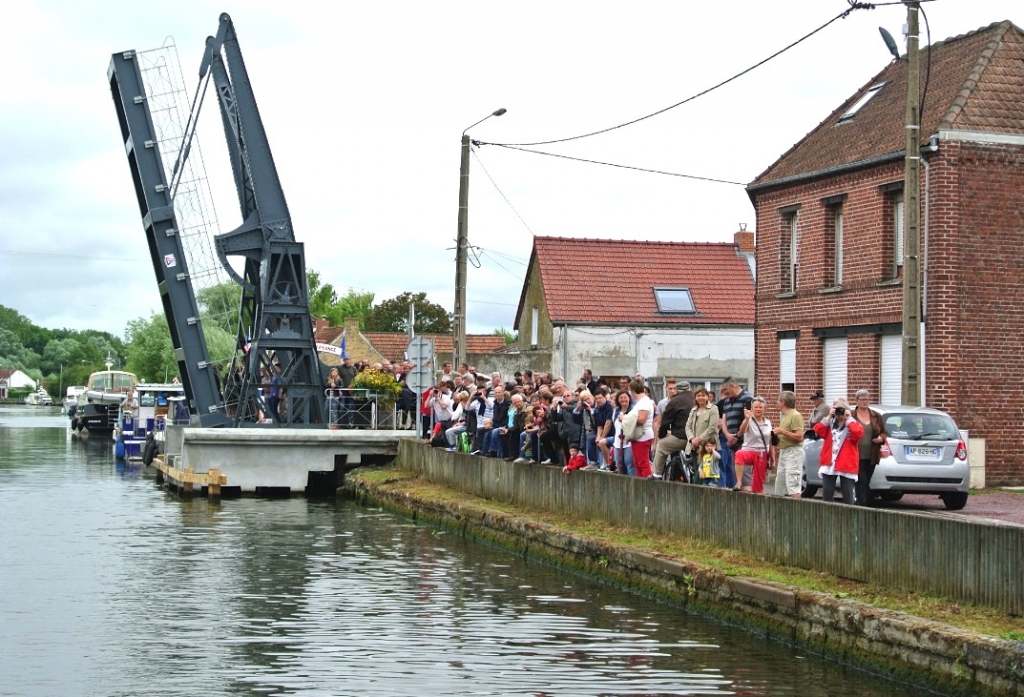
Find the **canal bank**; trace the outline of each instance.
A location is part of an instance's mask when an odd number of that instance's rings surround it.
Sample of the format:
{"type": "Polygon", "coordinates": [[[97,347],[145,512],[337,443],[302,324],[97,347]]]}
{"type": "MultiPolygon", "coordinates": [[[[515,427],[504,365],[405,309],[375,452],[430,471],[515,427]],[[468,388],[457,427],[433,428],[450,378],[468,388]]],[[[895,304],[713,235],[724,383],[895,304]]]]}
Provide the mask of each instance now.
{"type": "MultiPolygon", "coordinates": [[[[545,512],[563,515],[570,507],[527,506],[512,493],[522,489],[507,488],[508,496],[481,498],[465,493],[474,487],[453,487],[436,468],[458,468],[458,474],[492,485],[514,478],[546,477],[546,496],[553,502],[565,494],[559,488],[589,487],[591,496],[615,476],[587,472],[552,479],[550,468],[520,468],[507,463],[442,453],[414,444],[402,445],[397,470],[370,473],[350,478],[346,488],[358,498],[474,536],[489,539],[532,555],[678,602],[693,609],[745,625],[761,636],[803,647],[845,663],[950,694],[977,695],[1024,695],[1024,642],[993,637],[848,599],[843,592],[827,593],[736,575],[690,561],[673,544],[671,554],[649,540],[659,536],[639,526],[604,524],[594,516],[577,516],[578,524],[562,525],[545,512]]],[[[661,483],[662,491],[691,488],[661,483]]],[[[958,606],[950,602],[951,614],[958,606]]],[[[751,500],[763,498],[739,495],[751,500]]]]}

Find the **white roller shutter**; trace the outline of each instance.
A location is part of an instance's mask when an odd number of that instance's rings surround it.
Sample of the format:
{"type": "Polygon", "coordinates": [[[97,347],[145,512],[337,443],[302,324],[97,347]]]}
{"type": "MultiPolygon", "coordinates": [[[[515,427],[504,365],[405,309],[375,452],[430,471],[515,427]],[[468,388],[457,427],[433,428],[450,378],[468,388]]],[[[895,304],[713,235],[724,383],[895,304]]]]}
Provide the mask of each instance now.
{"type": "Polygon", "coordinates": [[[902,404],[902,335],[882,335],[880,345],[880,393],[877,398],[880,404],[894,406],[902,404]]]}
{"type": "Polygon", "coordinates": [[[780,363],[780,384],[795,384],[796,364],[796,338],[779,339],[780,363]]]}
{"type": "Polygon", "coordinates": [[[830,404],[836,399],[841,397],[848,399],[847,375],[848,359],[848,342],[846,337],[824,339],[824,353],[823,357],[824,371],[824,390],[826,402],[830,404]]]}

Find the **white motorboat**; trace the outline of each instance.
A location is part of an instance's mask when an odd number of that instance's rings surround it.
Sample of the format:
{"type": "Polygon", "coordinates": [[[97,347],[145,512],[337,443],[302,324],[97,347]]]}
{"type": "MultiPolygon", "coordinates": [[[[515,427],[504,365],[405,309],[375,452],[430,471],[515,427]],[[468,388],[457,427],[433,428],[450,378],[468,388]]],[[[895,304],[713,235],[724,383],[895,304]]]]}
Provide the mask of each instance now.
{"type": "Polygon", "coordinates": [[[72,406],[78,404],[80,396],[86,392],[87,388],[84,386],[69,386],[66,391],[66,395],[63,401],[63,410],[65,414],[69,413],[72,406]]]}
{"type": "Polygon", "coordinates": [[[53,406],[53,399],[41,385],[35,392],[31,393],[25,397],[25,404],[35,406],[53,406]]]}
{"type": "Polygon", "coordinates": [[[133,460],[146,460],[146,448],[159,448],[167,424],[183,423],[188,424],[190,418],[185,400],[183,385],[177,383],[167,384],[149,384],[141,383],[136,386],[131,399],[124,400],[120,406],[117,422],[112,434],[115,442],[115,456],[133,460]],[[147,444],[154,441],[154,445],[147,444]]]}
{"type": "Polygon", "coordinates": [[[108,365],[108,370],[95,372],[91,374],[85,391],[79,397],[77,404],[67,411],[73,430],[87,430],[91,432],[112,432],[117,425],[118,410],[122,402],[131,397],[138,381],[135,375],[129,372],[110,370],[108,365]]]}

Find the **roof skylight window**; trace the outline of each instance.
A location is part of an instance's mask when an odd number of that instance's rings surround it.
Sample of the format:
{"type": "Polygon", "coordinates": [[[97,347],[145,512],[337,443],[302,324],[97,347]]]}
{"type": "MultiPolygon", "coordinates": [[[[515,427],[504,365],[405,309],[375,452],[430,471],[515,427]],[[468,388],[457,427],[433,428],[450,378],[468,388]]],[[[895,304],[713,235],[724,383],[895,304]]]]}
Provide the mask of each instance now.
{"type": "Polygon", "coordinates": [[[691,314],[695,313],[695,308],[689,288],[653,288],[659,312],[663,313],[680,314],[691,314]]]}
{"type": "Polygon", "coordinates": [[[839,122],[841,123],[851,119],[870,101],[884,88],[887,82],[883,82],[872,86],[840,117],[839,122]]]}

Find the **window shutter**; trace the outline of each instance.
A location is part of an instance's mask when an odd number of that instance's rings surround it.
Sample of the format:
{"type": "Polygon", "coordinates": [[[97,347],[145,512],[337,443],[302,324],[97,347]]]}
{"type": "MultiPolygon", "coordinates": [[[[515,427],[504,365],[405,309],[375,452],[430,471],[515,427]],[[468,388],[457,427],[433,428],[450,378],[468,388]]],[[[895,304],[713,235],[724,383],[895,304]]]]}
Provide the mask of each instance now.
{"type": "Polygon", "coordinates": [[[791,384],[795,383],[796,365],[796,338],[779,339],[780,363],[780,384],[791,384]]]}
{"type": "Polygon", "coordinates": [[[904,262],[904,203],[902,195],[895,201],[894,210],[894,260],[896,269],[902,267],[904,262]]]}
{"type": "Polygon", "coordinates": [[[847,375],[848,341],[846,337],[825,339],[824,344],[824,392],[827,403],[831,405],[834,400],[841,397],[848,399],[847,375]]]}
{"type": "Polygon", "coordinates": [[[880,393],[878,397],[879,403],[885,405],[900,405],[902,401],[902,335],[882,335],[880,345],[880,393]]]}

